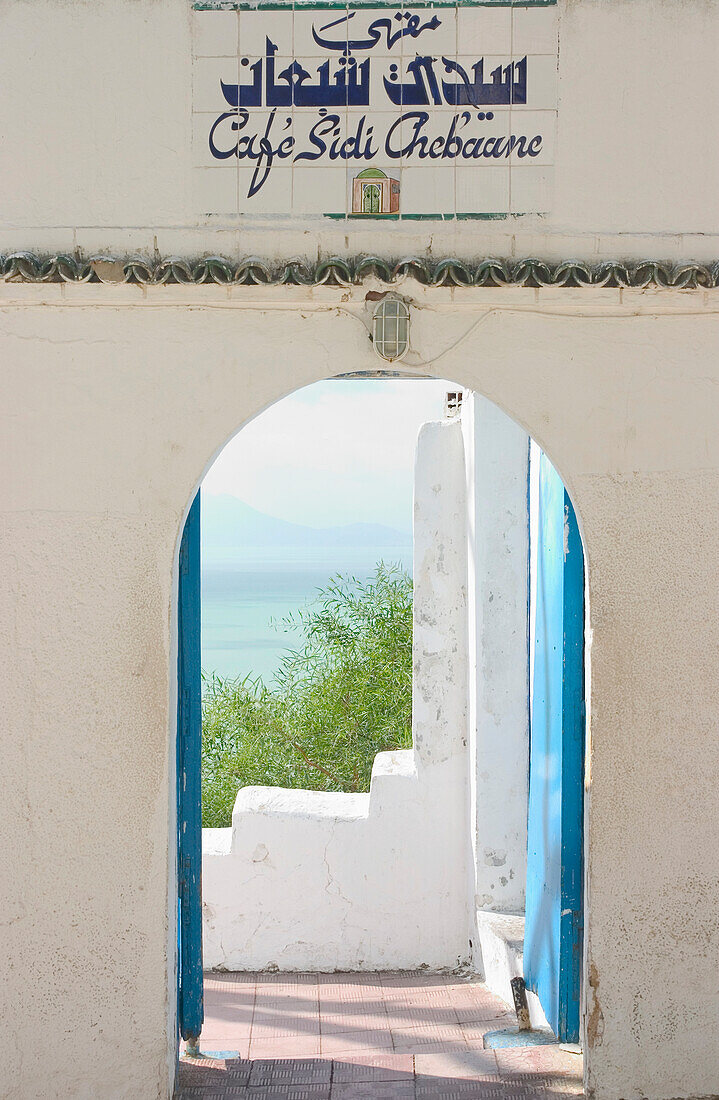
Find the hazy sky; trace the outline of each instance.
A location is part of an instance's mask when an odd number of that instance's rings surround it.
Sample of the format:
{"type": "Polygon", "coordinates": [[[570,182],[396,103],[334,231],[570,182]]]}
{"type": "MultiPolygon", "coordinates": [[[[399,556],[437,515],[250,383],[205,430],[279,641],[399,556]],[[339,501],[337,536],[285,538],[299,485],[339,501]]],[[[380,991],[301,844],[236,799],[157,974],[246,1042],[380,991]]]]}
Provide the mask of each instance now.
{"type": "Polygon", "coordinates": [[[419,381],[359,380],[355,381],[326,381],[302,389],[277,403],[238,433],[221,453],[203,481],[203,492],[213,494],[226,493],[239,497],[254,508],[283,519],[312,526],[326,526],[360,521],[380,523],[407,530],[411,528],[414,449],[419,428],[425,421],[443,418],[444,392],[455,387],[444,381],[419,381]]]}

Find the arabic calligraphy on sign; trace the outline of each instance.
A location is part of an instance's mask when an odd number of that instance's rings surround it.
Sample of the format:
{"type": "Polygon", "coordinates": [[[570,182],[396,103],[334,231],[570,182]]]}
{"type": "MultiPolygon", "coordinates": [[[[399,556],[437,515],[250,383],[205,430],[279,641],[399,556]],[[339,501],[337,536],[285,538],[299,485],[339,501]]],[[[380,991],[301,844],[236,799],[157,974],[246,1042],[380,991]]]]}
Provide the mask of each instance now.
{"type": "Polygon", "coordinates": [[[382,42],[382,32],[386,32],[386,46],[389,51],[404,37],[416,38],[425,30],[436,30],[442,22],[436,15],[430,20],[421,25],[421,17],[417,14],[399,11],[394,14],[394,26],[392,18],[384,17],[375,18],[367,28],[365,37],[355,38],[350,37],[355,28],[348,25],[357,15],[357,11],[346,14],[320,28],[320,33],[312,26],[312,36],[315,42],[323,48],[330,50],[339,50],[343,52],[370,50],[382,42]],[[335,30],[335,37],[328,39],[320,36],[330,30],[335,30]],[[337,35],[341,28],[347,32],[345,36],[337,35]]]}
{"type": "MultiPolygon", "coordinates": [[[[403,9],[389,12],[384,8],[381,14],[365,9],[338,14],[324,8],[313,12],[310,24],[304,23],[306,46],[292,25],[292,11],[277,13],[261,38],[256,33],[245,53],[241,34],[236,80],[227,80],[225,70],[216,77],[216,113],[207,126],[207,148],[214,164],[238,163],[252,170],[243,177],[247,211],[283,166],[342,165],[355,169],[341,202],[348,214],[400,214],[401,172],[407,168],[431,170],[450,164],[476,168],[546,161],[546,133],[537,128],[537,113],[522,114],[520,109],[533,106],[533,74],[540,71],[532,54],[500,53],[491,39],[485,53],[458,54],[454,25],[447,34],[446,22],[457,17],[453,8],[435,10],[431,16],[403,9]],[[374,197],[359,211],[356,182],[364,169],[372,167],[392,183],[392,202],[384,201],[385,184],[365,184],[364,191],[374,197]],[[395,164],[390,177],[383,169],[395,164]]],[[[256,9],[251,14],[256,32],[265,14],[256,9]]],[[[545,121],[552,121],[544,103],[545,121]]],[[[474,9],[480,21],[483,9],[474,9]]]]}
{"type": "MultiPolygon", "coordinates": [[[[223,96],[231,107],[353,107],[370,105],[370,57],[359,62],[350,52],[321,62],[316,69],[318,79],[313,82],[311,74],[299,61],[293,60],[280,71],[276,61],[279,46],[267,36],[264,56],[251,63],[248,57],[241,58],[241,65],[252,73],[251,81],[234,85],[220,81],[223,96]]],[[[422,106],[447,104],[461,106],[527,104],[527,58],[494,67],[488,82],[484,81],[484,58],[479,58],[472,66],[472,78],[455,59],[442,56],[441,63],[447,75],[455,74],[459,79],[448,81],[437,76],[438,58],[417,55],[406,63],[406,75],[412,79],[400,80],[400,61],[389,64],[389,77],[384,77],[384,90],[389,101],[396,106],[422,106]]],[[[436,18],[423,29],[438,25],[436,18]]]]}

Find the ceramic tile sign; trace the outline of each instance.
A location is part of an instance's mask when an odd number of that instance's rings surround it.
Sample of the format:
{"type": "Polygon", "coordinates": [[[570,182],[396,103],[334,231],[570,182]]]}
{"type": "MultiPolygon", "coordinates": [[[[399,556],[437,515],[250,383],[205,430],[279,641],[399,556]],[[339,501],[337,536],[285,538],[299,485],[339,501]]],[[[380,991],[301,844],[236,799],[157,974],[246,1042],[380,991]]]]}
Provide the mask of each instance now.
{"type": "Polygon", "coordinates": [[[557,104],[557,9],[552,5],[459,4],[417,7],[304,5],[275,4],[214,10],[198,4],[193,13],[193,105],[195,194],[199,212],[209,214],[320,216],[351,221],[501,217],[513,213],[545,212],[550,208],[557,104]]]}

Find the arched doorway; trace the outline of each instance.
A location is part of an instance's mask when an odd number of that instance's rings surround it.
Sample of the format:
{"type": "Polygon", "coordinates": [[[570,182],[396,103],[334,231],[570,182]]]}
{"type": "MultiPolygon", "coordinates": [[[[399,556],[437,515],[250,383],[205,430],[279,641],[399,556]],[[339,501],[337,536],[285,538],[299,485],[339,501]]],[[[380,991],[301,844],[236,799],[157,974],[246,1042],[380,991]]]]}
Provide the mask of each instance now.
{"type": "MultiPolygon", "coordinates": [[[[541,683],[541,691],[535,691],[536,714],[532,722],[538,733],[532,743],[533,763],[530,773],[530,835],[535,821],[533,855],[528,883],[528,930],[531,904],[533,918],[524,964],[529,986],[539,993],[546,1012],[561,1039],[577,1040],[579,1018],[579,959],[581,955],[581,899],[570,894],[568,887],[581,891],[581,807],[583,732],[581,707],[576,709],[577,692],[583,693],[583,553],[571,502],[559,478],[545,457],[541,455],[539,473],[540,492],[537,549],[537,613],[535,617],[535,683],[541,683]],[[552,783],[544,764],[552,752],[559,770],[552,773],[552,783]],[[580,824],[572,840],[566,824],[580,824]],[[567,624],[571,621],[574,631],[567,648],[567,624]],[[575,719],[579,720],[569,731],[569,723],[575,719]],[[568,656],[572,669],[567,678],[568,656]],[[564,920],[570,908],[571,921],[564,920]],[[537,886],[533,895],[529,885],[537,886]]],[[[191,532],[192,510],[188,522],[191,532]]]]}

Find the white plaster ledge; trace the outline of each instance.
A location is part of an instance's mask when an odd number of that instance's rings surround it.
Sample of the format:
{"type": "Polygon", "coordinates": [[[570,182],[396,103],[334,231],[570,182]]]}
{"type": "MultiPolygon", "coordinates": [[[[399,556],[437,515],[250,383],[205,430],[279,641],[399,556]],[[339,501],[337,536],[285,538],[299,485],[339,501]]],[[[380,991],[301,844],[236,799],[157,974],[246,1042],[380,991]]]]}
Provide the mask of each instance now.
{"type": "Polygon", "coordinates": [[[417,761],[414,757],[414,749],[398,749],[393,752],[378,752],[372,767],[372,780],[369,785],[370,792],[374,789],[379,781],[397,779],[417,780],[417,761]]]}
{"type": "Polygon", "coordinates": [[[233,811],[233,819],[243,813],[261,813],[265,815],[325,819],[345,820],[349,821],[367,818],[369,811],[369,794],[350,794],[338,792],[326,792],[263,786],[247,786],[238,791],[233,811]]]}
{"type": "Polygon", "coordinates": [[[379,777],[390,776],[400,776],[406,778],[416,778],[417,774],[414,750],[397,750],[389,752],[383,752],[376,755],[372,770],[372,781],[379,777]]]}
{"type": "Polygon", "coordinates": [[[365,820],[369,817],[371,808],[381,813],[381,802],[377,794],[389,783],[394,791],[396,781],[418,781],[414,753],[412,749],[381,753],[376,756],[373,766],[371,784],[374,794],[360,793],[326,792],[265,786],[246,786],[238,791],[233,810],[233,828],[203,828],[203,854],[207,856],[231,855],[233,847],[232,838],[234,825],[246,815],[262,815],[269,818],[285,820],[326,822],[330,824],[365,820]]]}
{"type": "MultiPolygon", "coordinates": [[[[502,998],[510,1007],[513,1003],[511,978],[523,976],[523,946],[525,926],[524,914],[506,914],[480,910],[475,913],[485,982],[490,991],[502,998]]],[[[537,996],[527,990],[527,997],[531,1026],[535,1028],[545,1028],[549,1026],[537,996]]]]}

